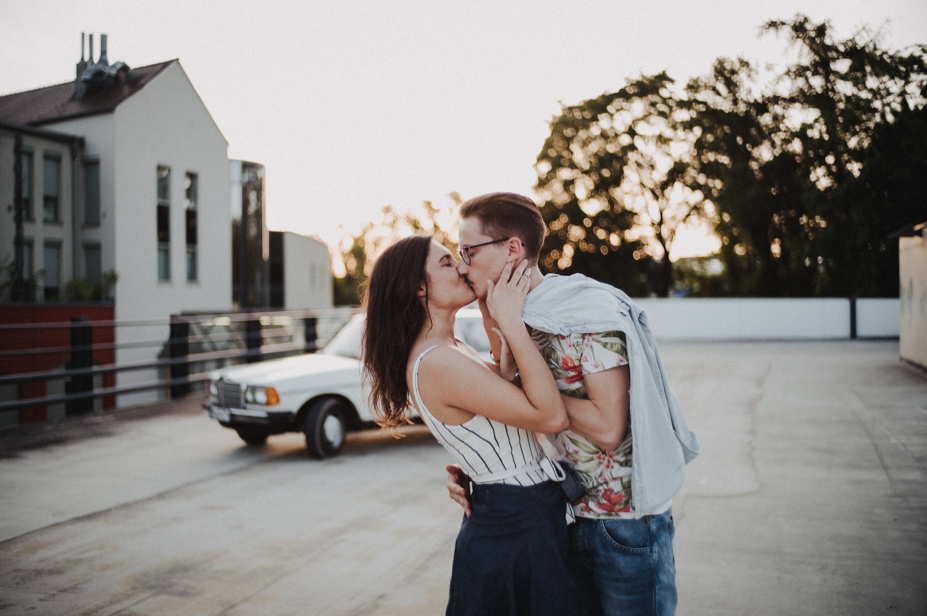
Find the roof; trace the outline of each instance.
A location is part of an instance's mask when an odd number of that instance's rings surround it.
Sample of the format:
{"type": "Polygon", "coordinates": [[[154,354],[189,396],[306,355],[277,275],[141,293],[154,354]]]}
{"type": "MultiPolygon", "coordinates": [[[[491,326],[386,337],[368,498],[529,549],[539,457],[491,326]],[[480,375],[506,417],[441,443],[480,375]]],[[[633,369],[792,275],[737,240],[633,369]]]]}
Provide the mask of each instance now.
{"type": "Polygon", "coordinates": [[[74,81],[0,97],[0,120],[13,124],[36,125],[73,117],[109,112],[137,92],[175,60],[168,61],[134,69],[139,79],[133,84],[120,80],[109,88],[88,93],[81,98],[72,100],[74,81]]]}
{"type": "Polygon", "coordinates": [[[80,136],[41,128],[30,127],[25,125],[13,124],[0,120],[0,131],[4,131],[15,134],[26,134],[50,140],[69,143],[71,142],[84,143],[84,138],[80,136]]]}

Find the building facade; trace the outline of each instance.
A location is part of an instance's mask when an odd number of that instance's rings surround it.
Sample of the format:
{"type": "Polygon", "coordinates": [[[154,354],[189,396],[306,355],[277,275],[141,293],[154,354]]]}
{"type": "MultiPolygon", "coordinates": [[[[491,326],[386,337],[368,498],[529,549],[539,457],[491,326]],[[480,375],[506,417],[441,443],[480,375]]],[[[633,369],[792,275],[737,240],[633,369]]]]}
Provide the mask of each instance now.
{"type": "Polygon", "coordinates": [[[290,311],[297,310],[319,310],[333,307],[333,284],[331,272],[331,258],[326,244],[315,238],[291,232],[270,231],[270,261],[271,307],[290,311]]]}
{"type": "MultiPolygon", "coordinates": [[[[271,302],[270,233],[266,226],[265,169],[258,163],[228,160],[228,143],[177,59],[133,69],[123,62],[109,63],[104,34],[99,58],[94,59],[92,34],[89,58],[84,58],[83,43],[74,81],[0,97],[0,303],[58,302],[90,287],[112,303],[117,324],[115,364],[144,366],[156,362],[169,336],[170,315],[278,308],[303,309],[331,307],[330,257],[319,241],[288,233],[279,270],[286,272],[279,306],[271,302]]],[[[118,387],[141,387],[165,376],[163,368],[142,367],[118,374],[118,387]]],[[[119,395],[118,406],[146,403],[165,397],[165,392],[153,389],[119,395]]]]}
{"type": "MultiPolygon", "coordinates": [[[[99,59],[80,59],[76,81],[0,97],[0,168],[0,203],[12,205],[0,211],[0,259],[23,268],[22,281],[13,280],[3,300],[44,301],[62,299],[62,289],[73,279],[97,280],[110,271],[119,277],[112,294],[117,322],[163,319],[182,311],[225,312],[232,308],[230,219],[228,209],[228,170],[227,143],[177,59],[132,70],[122,62],[109,65],[104,42],[99,59]],[[15,299],[11,293],[18,284],[35,293],[15,299]],[[14,220],[21,210],[23,223],[14,220]],[[21,181],[15,182],[18,167],[21,181]]],[[[151,362],[159,350],[139,345],[168,338],[167,324],[118,328],[117,364],[151,362]]],[[[159,373],[153,369],[120,373],[119,387],[155,381],[159,373]]],[[[150,401],[158,394],[146,392],[120,397],[119,406],[150,401]]]]}

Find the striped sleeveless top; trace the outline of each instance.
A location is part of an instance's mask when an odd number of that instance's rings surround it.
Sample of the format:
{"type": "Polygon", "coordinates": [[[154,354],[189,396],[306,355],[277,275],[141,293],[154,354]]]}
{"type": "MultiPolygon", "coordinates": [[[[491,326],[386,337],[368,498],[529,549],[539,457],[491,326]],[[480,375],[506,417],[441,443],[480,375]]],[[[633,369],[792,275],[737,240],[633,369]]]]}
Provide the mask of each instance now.
{"type": "Polygon", "coordinates": [[[475,483],[499,483],[507,485],[527,486],[539,484],[550,479],[540,464],[547,460],[534,432],[510,426],[479,415],[460,425],[448,425],[439,421],[428,411],[421,398],[418,387],[418,371],[423,357],[437,346],[433,346],[421,353],[416,360],[413,369],[413,394],[419,413],[434,436],[456,459],[461,468],[475,483]]]}

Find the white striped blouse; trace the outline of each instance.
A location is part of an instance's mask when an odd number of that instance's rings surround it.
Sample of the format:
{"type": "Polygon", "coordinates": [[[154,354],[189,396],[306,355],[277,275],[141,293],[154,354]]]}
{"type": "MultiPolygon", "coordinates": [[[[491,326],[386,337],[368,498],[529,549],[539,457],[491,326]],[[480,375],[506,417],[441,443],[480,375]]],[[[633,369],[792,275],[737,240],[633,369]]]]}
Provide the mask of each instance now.
{"type": "Polygon", "coordinates": [[[479,415],[460,425],[447,425],[437,420],[424,405],[418,389],[418,372],[423,356],[435,347],[430,347],[418,356],[413,368],[413,394],[419,413],[434,436],[457,460],[464,472],[477,483],[499,483],[510,485],[528,486],[548,481],[548,476],[537,466],[545,456],[535,434],[530,431],[510,426],[479,415]]]}

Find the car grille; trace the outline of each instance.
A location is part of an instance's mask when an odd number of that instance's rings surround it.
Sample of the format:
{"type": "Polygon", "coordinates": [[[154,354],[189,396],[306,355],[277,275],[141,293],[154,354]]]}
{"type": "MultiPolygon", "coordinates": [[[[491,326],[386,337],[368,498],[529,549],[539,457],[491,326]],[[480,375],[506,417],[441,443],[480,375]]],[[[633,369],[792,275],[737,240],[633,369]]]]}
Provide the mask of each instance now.
{"type": "Polygon", "coordinates": [[[218,389],[218,402],[219,406],[230,408],[243,408],[244,405],[242,389],[238,383],[219,380],[216,384],[218,389]]]}

